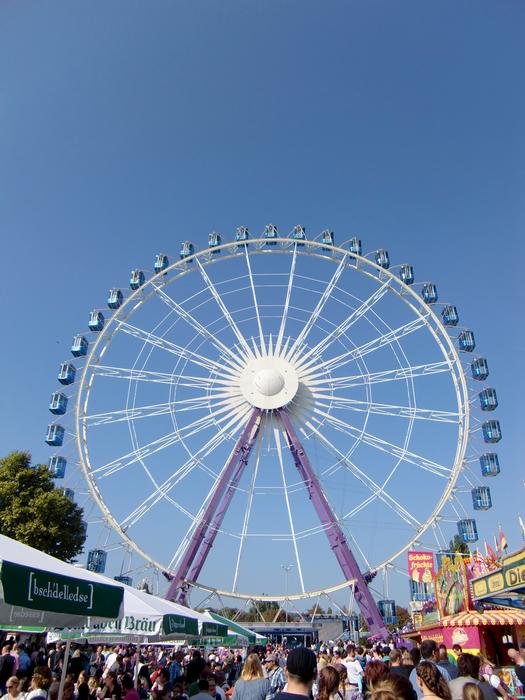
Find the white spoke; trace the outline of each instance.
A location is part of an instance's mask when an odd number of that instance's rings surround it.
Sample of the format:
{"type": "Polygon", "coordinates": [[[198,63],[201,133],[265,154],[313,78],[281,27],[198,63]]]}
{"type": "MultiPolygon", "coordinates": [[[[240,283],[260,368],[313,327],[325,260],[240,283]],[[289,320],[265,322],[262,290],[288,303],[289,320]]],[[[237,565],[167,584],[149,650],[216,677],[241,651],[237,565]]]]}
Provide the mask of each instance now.
{"type": "Polygon", "coordinates": [[[334,342],[340,337],[348,332],[351,327],[385,295],[390,287],[390,281],[387,281],[380,287],[344,320],[335,328],[321,341],[298,359],[297,366],[302,368],[303,370],[311,366],[322,353],[334,342]],[[309,358],[311,358],[309,362],[305,362],[309,358]]]}
{"type": "Polygon", "coordinates": [[[127,467],[139,461],[199,432],[226,418],[219,419],[220,415],[231,411],[231,406],[226,406],[208,414],[178,431],[174,431],[128,453],[92,471],[93,475],[100,474],[106,477],[127,467]]]}
{"type": "Polygon", "coordinates": [[[324,417],[328,422],[341,431],[359,439],[364,443],[384,452],[392,455],[399,459],[412,464],[443,478],[448,478],[451,473],[451,469],[384,440],[378,437],[356,428],[341,420],[315,407],[314,412],[324,417]]]}
{"type": "Polygon", "coordinates": [[[227,379],[236,373],[228,367],[225,367],[217,362],[173,343],[154,334],[121,321],[118,326],[122,331],[143,341],[149,344],[167,351],[183,359],[186,359],[202,367],[207,370],[216,372],[220,376],[227,379]]]}
{"type": "Polygon", "coordinates": [[[261,354],[265,357],[267,354],[262,326],[259,312],[259,308],[257,299],[256,294],[251,266],[247,246],[245,246],[245,254],[249,277],[253,300],[257,321],[259,333],[261,354]]]}
{"type": "MultiPolygon", "coordinates": [[[[197,514],[194,516],[192,521],[169,564],[170,569],[179,564],[197,527],[201,524],[203,516],[210,501],[213,496],[225,470],[227,467],[236,449],[236,444],[231,451],[221,470],[217,475],[215,481],[202,504],[197,514]]],[[[249,407],[244,413],[235,415],[226,427],[222,430],[231,430],[236,433],[245,429],[252,413],[252,407],[249,407]],[[232,430],[231,426],[235,426],[232,430]]],[[[256,430],[256,423],[253,430],[256,430]]]]}
{"type": "Polygon", "coordinates": [[[241,346],[250,357],[254,356],[246,340],[240,331],[232,316],[223,301],[215,286],[213,284],[198,258],[196,258],[196,262],[202,277],[212,295],[241,346]]]}
{"type": "Polygon", "coordinates": [[[320,298],[314,310],[288,352],[286,359],[291,360],[297,353],[297,351],[308,335],[322,312],[325,305],[332,293],[346,265],[347,257],[346,254],[342,259],[320,298]]]}
{"type": "Polygon", "coordinates": [[[118,410],[102,413],[83,416],[89,427],[143,418],[159,416],[170,412],[173,408],[174,404],[171,402],[130,408],[128,409],[118,410]]]}
{"type": "Polygon", "coordinates": [[[242,363],[238,356],[228,347],[217,338],[191,314],[187,311],[162,289],[153,283],[153,287],[162,301],[171,309],[173,310],[182,318],[200,335],[204,338],[214,347],[220,352],[224,354],[224,360],[238,372],[242,367],[242,363]]]}
{"type": "Polygon", "coordinates": [[[92,371],[99,376],[103,376],[131,381],[140,381],[183,386],[191,388],[202,389],[212,388],[215,384],[223,386],[233,387],[239,384],[232,379],[219,379],[211,375],[207,377],[201,377],[183,374],[175,374],[129,368],[123,368],[111,366],[97,365],[93,365],[92,371]]]}
{"type": "Polygon", "coordinates": [[[277,339],[275,346],[275,355],[278,356],[280,351],[283,339],[288,313],[294,278],[297,255],[297,246],[294,244],[294,251],[289,275],[287,291],[283,313],[277,339]]]}
{"type": "MultiPolygon", "coordinates": [[[[379,485],[364,472],[361,470],[329,441],[322,432],[317,429],[310,421],[306,421],[306,426],[315,433],[318,438],[326,447],[362,484],[372,491],[371,496],[366,500],[365,505],[377,497],[414,529],[419,529],[421,525],[417,519],[413,516],[385,491],[388,480],[381,486],[379,485]]],[[[345,515],[343,519],[347,519],[354,513],[351,511],[345,515]]],[[[357,510],[361,510],[360,506],[357,510]]]]}
{"type": "Polygon", "coordinates": [[[440,361],[421,365],[404,367],[372,373],[320,379],[314,379],[306,378],[303,380],[310,387],[317,387],[328,384],[334,388],[350,388],[369,385],[379,383],[405,380],[449,371],[450,367],[448,361],[440,361]]]}
{"type": "Polygon", "coordinates": [[[288,487],[285,476],[279,427],[274,423],[271,417],[273,433],[280,469],[283,485],[283,489],[287,510],[291,536],[292,538],[299,578],[302,592],[305,592],[302,570],[297,544],[297,540],[295,530],[289,498],[288,487]]]}
{"type": "Polygon", "coordinates": [[[401,338],[414,332],[425,326],[426,320],[428,316],[428,311],[425,315],[419,316],[415,319],[372,340],[340,355],[317,365],[309,371],[306,371],[303,376],[311,376],[316,377],[321,369],[325,373],[331,372],[357,359],[388,345],[391,345],[396,342],[401,338]]]}
{"type": "Polygon", "coordinates": [[[260,430],[257,437],[257,442],[255,452],[254,470],[252,476],[248,493],[247,506],[244,514],[244,518],[237,557],[232,587],[232,591],[236,591],[240,565],[241,560],[243,553],[248,530],[252,507],[256,481],[258,473],[260,460],[261,434],[260,430]]]}
{"type": "MultiPolygon", "coordinates": [[[[239,414],[235,415],[218,431],[216,435],[201,448],[169,477],[161,484],[133,511],[119,524],[123,528],[128,528],[134,525],[162,499],[168,496],[169,492],[187,476],[192,472],[195,467],[202,466],[201,461],[227,439],[228,432],[239,420],[239,414]]],[[[193,517],[188,511],[184,510],[185,514],[192,519],[192,527],[193,525],[193,517]]],[[[174,506],[179,505],[172,499],[168,499],[174,506]]],[[[249,412],[249,408],[243,417],[249,412]]]]}
{"type": "Polygon", "coordinates": [[[322,401],[330,401],[328,404],[317,401],[317,405],[326,408],[333,408],[346,410],[407,418],[411,420],[415,419],[439,422],[451,423],[455,424],[459,422],[460,418],[459,413],[438,410],[394,405],[363,401],[340,397],[329,393],[321,394],[317,392],[313,392],[313,397],[322,401]]]}

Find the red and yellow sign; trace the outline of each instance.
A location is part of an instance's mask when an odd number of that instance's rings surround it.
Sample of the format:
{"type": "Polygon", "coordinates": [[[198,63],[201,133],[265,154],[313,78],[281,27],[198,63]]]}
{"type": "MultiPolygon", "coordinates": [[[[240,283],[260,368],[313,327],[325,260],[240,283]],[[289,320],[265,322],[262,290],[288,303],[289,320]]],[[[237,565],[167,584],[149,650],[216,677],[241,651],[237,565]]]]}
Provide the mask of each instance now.
{"type": "Polygon", "coordinates": [[[434,577],[434,557],[432,552],[416,551],[408,551],[408,572],[410,577],[414,582],[419,583],[432,584],[434,577]]]}

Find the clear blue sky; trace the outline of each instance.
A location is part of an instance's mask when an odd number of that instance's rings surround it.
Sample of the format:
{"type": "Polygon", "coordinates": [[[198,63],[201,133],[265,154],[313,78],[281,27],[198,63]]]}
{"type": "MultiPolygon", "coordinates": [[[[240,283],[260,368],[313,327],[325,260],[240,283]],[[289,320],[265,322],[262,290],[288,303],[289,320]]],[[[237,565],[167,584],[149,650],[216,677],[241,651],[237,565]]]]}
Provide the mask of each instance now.
{"type": "Polygon", "coordinates": [[[204,246],[209,231],[218,230],[228,239],[240,223],[258,232],[271,220],[284,232],[301,222],[311,235],[329,226],[341,240],[358,233],[368,251],[384,245],[396,262],[411,261],[419,278],[437,281],[441,294],[458,305],[464,321],[475,330],[479,350],[489,358],[492,382],[498,391],[504,439],[498,448],[503,474],[491,484],[496,507],[477,521],[482,536],[490,537],[501,520],[511,546],[520,544],[516,515],[523,506],[522,410],[523,380],[523,233],[525,226],[524,51],[525,7],[522,2],[302,2],[136,2],[86,3],[21,1],[0,3],[0,228],[2,244],[1,450],[29,449],[37,461],[46,461],[49,451],[43,440],[58,363],[67,356],[72,336],[85,328],[90,308],[103,305],[110,286],[126,286],[131,267],[150,267],[155,253],[166,250],[175,259],[182,238],[204,246]]]}

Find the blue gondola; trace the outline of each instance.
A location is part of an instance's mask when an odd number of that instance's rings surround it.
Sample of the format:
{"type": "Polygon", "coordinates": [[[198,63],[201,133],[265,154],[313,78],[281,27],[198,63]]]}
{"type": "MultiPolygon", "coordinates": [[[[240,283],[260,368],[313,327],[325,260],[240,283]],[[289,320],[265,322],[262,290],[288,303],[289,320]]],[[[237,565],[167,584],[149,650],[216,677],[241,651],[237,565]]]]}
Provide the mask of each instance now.
{"type": "Polygon", "coordinates": [[[107,552],[103,550],[99,549],[94,549],[89,551],[87,561],[87,570],[97,573],[103,574],[105,571],[107,556],[107,552]]]}
{"type": "Polygon", "coordinates": [[[194,249],[194,244],[187,240],[182,243],[180,253],[180,259],[182,260],[186,259],[194,254],[195,250],[194,249]]]}
{"type": "MultiPolygon", "coordinates": [[[[249,231],[247,227],[243,226],[239,226],[236,230],[235,241],[239,243],[246,243],[249,239],[249,231]]],[[[239,249],[240,246],[236,246],[236,249],[239,249]]]]}
{"type": "Polygon", "coordinates": [[[480,381],[484,381],[488,378],[489,374],[488,361],[484,358],[476,358],[471,364],[471,371],[473,379],[480,381]]]}
{"type": "Polygon", "coordinates": [[[390,624],[395,625],[397,624],[397,620],[395,604],[395,600],[378,600],[378,608],[381,616],[385,625],[390,624]]]}
{"type": "Polygon", "coordinates": [[[476,344],[473,332],[469,330],[464,330],[459,334],[458,339],[458,343],[460,351],[468,352],[472,352],[475,348],[476,344]]]}
{"type": "Polygon", "coordinates": [[[131,271],[130,280],[130,287],[132,290],[136,290],[143,286],[145,279],[144,271],[137,269],[131,271]]]}
{"type": "Polygon", "coordinates": [[[65,432],[65,430],[62,425],[56,424],[49,424],[47,430],[47,434],[45,440],[45,442],[51,446],[62,446],[65,432]]]}
{"type": "Polygon", "coordinates": [[[474,510],[489,510],[492,506],[492,502],[490,490],[489,486],[476,486],[471,491],[474,510]]]}
{"type": "Polygon", "coordinates": [[[485,443],[496,443],[500,441],[502,437],[501,428],[500,424],[498,420],[488,420],[490,421],[485,421],[482,425],[483,436],[485,443]]]}
{"type": "Polygon", "coordinates": [[[57,455],[53,455],[48,462],[48,467],[53,479],[61,479],[65,477],[65,473],[66,469],[67,461],[64,457],[57,455]]]}
{"type": "Polygon", "coordinates": [[[487,477],[492,477],[497,476],[500,472],[500,468],[498,455],[495,453],[487,453],[480,455],[479,459],[481,470],[482,476],[487,477]]]}
{"type": "Polygon", "coordinates": [[[60,366],[58,377],[59,382],[64,385],[69,385],[73,383],[75,379],[76,374],[76,370],[75,366],[71,363],[67,362],[63,362],[60,366]]]}
{"type": "Polygon", "coordinates": [[[412,579],[410,579],[410,600],[415,601],[427,601],[431,597],[431,593],[430,588],[432,584],[427,584],[421,581],[415,581],[412,579]]]}
{"type": "Polygon", "coordinates": [[[403,264],[400,269],[399,274],[401,280],[407,285],[412,285],[415,279],[414,275],[414,271],[412,266],[408,264],[403,264]]]}
{"type": "Polygon", "coordinates": [[[477,527],[475,519],[466,518],[458,521],[457,526],[459,535],[461,539],[464,543],[472,543],[478,541],[478,536],[477,527]]]}
{"type": "Polygon", "coordinates": [[[71,352],[73,356],[78,357],[87,355],[88,347],[89,344],[87,339],[83,335],[78,335],[74,337],[73,342],[71,348],[71,352]]]}
{"type": "Polygon", "coordinates": [[[274,240],[278,238],[278,230],[276,225],[272,224],[266,225],[264,230],[263,237],[265,240],[265,245],[270,246],[274,246],[278,243],[274,240]]]}
{"type": "Polygon", "coordinates": [[[357,255],[361,255],[362,251],[362,244],[361,239],[357,238],[358,237],[353,237],[349,242],[349,251],[353,254],[357,255]]]}
{"type": "Polygon", "coordinates": [[[326,229],[322,231],[321,235],[321,239],[323,244],[333,246],[334,244],[334,232],[328,229],[326,229]]]}
{"type": "Polygon", "coordinates": [[[169,261],[168,257],[164,254],[157,254],[154,265],[154,270],[156,274],[165,271],[169,265],[169,261]]]}
{"type": "Polygon", "coordinates": [[[104,316],[100,311],[94,310],[90,312],[90,315],[88,325],[89,329],[94,332],[98,332],[102,330],[104,326],[104,316]]]}
{"type": "Polygon", "coordinates": [[[484,388],[479,394],[480,403],[480,407],[482,411],[492,411],[496,409],[498,405],[496,390],[493,388],[484,388]]]}
{"type": "Polygon", "coordinates": [[[295,240],[298,247],[301,247],[305,245],[304,242],[306,238],[305,228],[300,225],[296,225],[293,229],[291,236],[292,239],[295,240]]]}
{"type": "Polygon", "coordinates": [[[64,488],[59,489],[60,493],[67,498],[72,501],[74,501],[75,492],[71,489],[66,487],[62,487],[64,488]]]}
{"type": "Polygon", "coordinates": [[[444,325],[449,326],[456,326],[459,321],[459,315],[457,309],[454,305],[446,305],[442,310],[441,314],[444,325]]]}
{"type": "Polygon", "coordinates": [[[119,308],[122,304],[123,300],[123,295],[121,290],[116,288],[110,290],[107,302],[108,307],[111,309],[115,309],[119,308]]]}
{"type": "Polygon", "coordinates": [[[359,617],[360,616],[355,613],[353,613],[348,616],[348,626],[349,630],[355,632],[359,632],[360,628],[360,624],[359,617]]]}
{"type": "Polygon", "coordinates": [[[132,577],[124,575],[119,575],[121,576],[114,576],[114,580],[118,582],[131,587],[133,583],[132,577]]]}
{"type": "Polygon", "coordinates": [[[375,260],[377,265],[385,269],[388,269],[390,265],[389,255],[386,249],[378,249],[375,253],[375,260]]]}
{"type": "Polygon", "coordinates": [[[211,250],[212,254],[216,254],[220,253],[220,249],[217,247],[221,245],[221,235],[215,232],[213,232],[208,235],[208,248],[211,250]]]}
{"type": "Polygon", "coordinates": [[[68,400],[67,396],[60,392],[54,392],[51,397],[51,401],[49,407],[50,412],[56,415],[62,415],[66,413],[68,400]]]}
{"type": "Polygon", "coordinates": [[[422,290],[422,295],[425,303],[430,304],[436,303],[438,301],[438,297],[437,288],[435,284],[431,283],[424,283],[422,290]]]}

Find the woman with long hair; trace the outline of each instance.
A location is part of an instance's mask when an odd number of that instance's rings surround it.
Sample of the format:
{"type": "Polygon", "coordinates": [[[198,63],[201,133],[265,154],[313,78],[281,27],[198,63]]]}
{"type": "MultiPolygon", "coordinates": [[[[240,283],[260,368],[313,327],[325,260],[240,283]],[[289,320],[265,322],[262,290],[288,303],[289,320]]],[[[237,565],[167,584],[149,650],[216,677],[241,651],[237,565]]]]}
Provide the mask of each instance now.
{"type": "Polygon", "coordinates": [[[7,679],[6,684],[6,688],[7,692],[2,696],[2,700],[20,700],[23,698],[23,694],[21,694],[19,689],[20,681],[17,676],[12,676],[7,679]]]}
{"type": "Polygon", "coordinates": [[[316,698],[316,700],[345,700],[339,689],[340,683],[340,675],[335,667],[328,665],[321,669],[318,676],[318,688],[316,698]]]}
{"type": "Polygon", "coordinates": [[[424,661],[419,663],[416,669],[416,673],[417,683],[424,697],[435,698],[439,698],[442,700],[451,700],[451,695],[448,684],[436,665],[428,661],[424,661]]]}
{"type": "Polygon", "coordinates": [[[252,653],[247,658],[242,669],[240,677],[235,684],[232,696],[233,700],[265,700],[266,696],[270,693],[271,686],[269,678],[265,678],[261,662],[257,654],[252,653]]]}
{"type": "Polygon", "coordinates": [[[387,675],[379,677],[379,680],[372,684],[372,688],[367,695],[367,700],[416,700],[417,696],[409,680],[403,676],[391,673],[387,675]]]}
{"type": "Polygon", "coordinates": [[[463,700],[483,700],[484,696],[482,691],[478,684],[469,682],[463,686],[462,692],[462,696],[463,700]]]}

